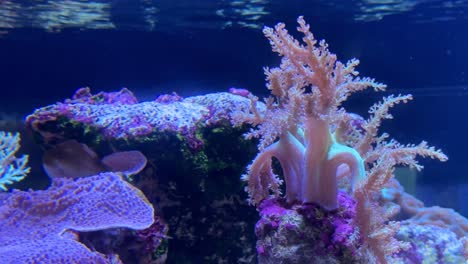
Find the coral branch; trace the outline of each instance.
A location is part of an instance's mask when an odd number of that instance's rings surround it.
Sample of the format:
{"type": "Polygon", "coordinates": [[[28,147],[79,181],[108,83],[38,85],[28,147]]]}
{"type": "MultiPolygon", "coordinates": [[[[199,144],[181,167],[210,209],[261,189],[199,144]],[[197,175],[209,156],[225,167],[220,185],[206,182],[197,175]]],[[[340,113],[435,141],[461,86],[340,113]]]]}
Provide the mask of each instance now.
{"type": "Polygon", "coordinates": [[[30,172],[30,168],[27,166],[28,160],[28,155],[23,155],[19,158],[15,156],[18,151],[20,147],[20,134],[18,133],[13,134],[0,131],[0,189],[4,191],[8,191],[6,185],[21,181],[30,172]]]}

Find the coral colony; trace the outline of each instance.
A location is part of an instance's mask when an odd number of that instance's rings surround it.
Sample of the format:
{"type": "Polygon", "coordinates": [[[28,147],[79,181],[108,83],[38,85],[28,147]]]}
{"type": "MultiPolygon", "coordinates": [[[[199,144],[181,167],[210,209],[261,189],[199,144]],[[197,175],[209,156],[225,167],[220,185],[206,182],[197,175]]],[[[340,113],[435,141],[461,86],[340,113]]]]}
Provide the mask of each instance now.
{"type": "Polygon", "coordinates": [[[282,59],[279,68],[265,68],[267,86],[272,95],[263,102],[246,89],[230,88],[228,93],[219,93],[183,98],[174,93],[159,96],[155,100],[140,103],[126,87],[118,92],[91,94],[90,88],[80,88],[71,99],[35,110],[26,121],[36,140],[44,148],[43,167],[52,183],[46,190],[8,191],[9,186],[21,181],[29,173],[28,156],[17,157],[20,135],[0,132],[0,197],[0,251],[1,263],[322,263],[465,263],[468,258],[468,220],[451,209],[438,207],[424,207],[423,203],[406,192],[394,177],[395,166],[407,166],[421,171],[422,167],[416,160],[417,155],[445,161],[448,157],[424,141],[416,145],[404,145],[378,131],[381,121],[393,118],[389,111],[394,105],[412,100],[412,95],[388,96],[370,108],[368,120],[341,107],[349,96],[365,89],[384,90],[386,86],[370,78],[359,77],[356,68],[359,61],[339,62],[324,40],[317,42],[303,18],[299,16],[297,29],[303,36],[301,41],[294,39],[280,22],[274,29],[266,27],[263,32],[282,59]],[[242,182],[239,178],[251,158],[242,182]]]}
{"type": "Polygon", "coordinates": [[[121,176],[110,173],[106,173],[88,177],[80,178],[74,181],[69,179],[55,179],[51,187],[44,191],[13,191],[0,207],[0,214],[2,218],[2,227],[10,227],[0,229],[0,252],[5,263],[106,263],[114,256],[105,256],[97,252],[92,252],[84,245],[76,241],[77,232],[92,231],[116,227],[125,227],[135,229],[144,229],[150,226],[154,221],[153,208],[139,190],[122,180],[121,176]]]}
{"type": "MultiPolygon", "coordinates": [[[[395,207],[388,209],[379,205],[375,197],[392,181],[395,165],[405,165],[418,169],[422,169],[415,159],[417,155],[446,161],[447,157],[441,151],[428,146],[426,142],[415,145],[401,145],[386,134],[377,135],[382,120],[392,118],[389,109],[395,105],[412,99],[411,95],[390,96],[371,107],[369,120],[362,120],[339,106],[353,93],[369,88],[382,91],[386,86],[368,78],[361,78],[355,69],[360,61],[352,60],[345,64],[339,61],[329,50],[326,41],[316,41],[303,18],[299,17],[297,30],[303,34],[302,44],[289,35],[282,22],[273,29],[268,27],[263,30],[274,51],[283,57],[279,68],[265,69],[267,86],[273,96],[265,100],[266,110],[256,108],[257,98],[251,95],[252,107],[248,113],[237,113],[238,123],[248,122],[256,127],[245,135],[249,138],[260,137],[259,152],[243,177],[246,182],[251,204],[257,205],[262,218],[256,225],[258,259],[260,263],[347,263],[359,262],[372,263],[387,263],[388,257],[402,250],[407,250],[411,247],[410,243],[394,239],[400,227],[398,222],[387,221],[395,212],[395,207]],[[272,160],[273,156],[280,163],[285,185],[285,196],[281,197],[280,186],[282,182],[273,171],[272,160]],[[350,193],[338,191],[341,181],[348,182],[350,193]]],[[[467,229],[465,220],[465,235],[467,229]]]]}

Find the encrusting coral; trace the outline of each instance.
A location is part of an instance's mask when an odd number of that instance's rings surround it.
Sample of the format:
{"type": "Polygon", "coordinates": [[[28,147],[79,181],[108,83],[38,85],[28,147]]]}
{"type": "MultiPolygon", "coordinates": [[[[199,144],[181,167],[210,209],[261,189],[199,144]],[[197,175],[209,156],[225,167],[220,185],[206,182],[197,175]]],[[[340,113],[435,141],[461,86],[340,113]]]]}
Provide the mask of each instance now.
{"type": "Polygon", "coordinates": [[[257,205],[273,196],[280,200],[280,186],[282,182],[273,170],[272,158],[278,159],[285,182],[285,199],[289,205],[315,203],[330,212],[338,208],[338,187],[340,182],[348,182],[350,194],[357,202],[354,224],[359,227],[359,233],[362,239],[362,251],[379,263],[386,263],[386,257],[409,245],[397,241],[393,238],[399,226],[397,222],[387,222],[392,213],[379,206],[374,198],[393,176],[395,165],[404,165],[422,169],[415,159],[418,155],[444,161],[448,159],[441,151],[429,146],[424,142],[417,145],[403,145],[389,139],[387,134],[378,135],[378,129],[382,120],[392,118],[389,109],[399,103],[404,103],[412,99],[411,95],[390,96],[370,108],[370,119],[365,120],[357,115],[347,112],[341,105],[351,94],[369,88],[379,91],[385,90],[386,86],[370,78],[360,78],[355,68],[360,62],[354,58],[345,64],[337,60],[336,55],[330,52],[325,41],[317,41],[303,18],[299,17],[297,30],[303,34],[303,44],[289,35],[283,23],[278,23],[274,29],[266,27],[263,32],[269,40],[274,52],[278,53],[282,58],[280,67],[271,69],[265,68],[267,84],[272,96],[265,100],[266,109],[257,108],[258,97],[250,96],[252,107],[249,112],[236,113],[237,124],[248,123],[256,127],[245,136],[249,138],[260,138],[259,148],[260,152],[249,167],[247,174],[242,177],[249,184],[246,188],[252,204],[257,205]]]}
{"type": "Polygon", "coordinates": [[[98,175],[76,179],[60,178],[54,179],[52,184],[47,190],[29,191],[23,191],[15,190],[8,195],[0,197],[0,223],[3,227],[0,231],[0,251],[2,255],[2,263],[120,263],[118,256],[105,255],[91,250],[78,241],[79,232],[100,230],[117,227],[124,227],[132,229],[144,229],[150,227],[154,221],[154,209],[142,192],[127,182],[119,175],[112,173],[103,173],[98,175]]]}

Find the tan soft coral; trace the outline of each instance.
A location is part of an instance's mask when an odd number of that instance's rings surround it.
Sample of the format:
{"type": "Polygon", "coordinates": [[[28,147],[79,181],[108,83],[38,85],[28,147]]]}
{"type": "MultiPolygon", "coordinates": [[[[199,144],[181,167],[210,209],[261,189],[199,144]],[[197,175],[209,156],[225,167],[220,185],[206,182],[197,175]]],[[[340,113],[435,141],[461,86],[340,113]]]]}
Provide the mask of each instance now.
{"type": "Polygon", "coordinates": [[[358,60],[352,60],[346,64],[337,61],[336,56],[328,51],[328,45],[323,41],[318,42],[313,36],[303,18],[299,17],[298,21],[299,25],[298,30],[304,34],[303,39],[305,46],[289,35],[282,22],[274,28],[264,28],[264,34],[269,39],[274,51],[283,57],[279,68],[265,69],[267,85],[273,96],[266,100],[266,111],[261,113],[255,107],[256,98],[252,97],[253,107],[251,113],[239,117],[240,121],[245,121],[257,126],[257,130],[252,130],[246,137],[260,137],[260,153],[249,168],[249,173],[244,177],[249,183],[248,189],[252,203],[256,204],[269,195],[269,189],[278,195],[280,182],[272,170],[271,163],[272,156],[277,158],[281,164],[286,184],[286,197],[289,201],[316,202],[329,209],[334,209],[337,205],[336,197],[337,193],[336,171],[340,165],[345,164],[349,168],[352,178],[356,179],[365,177],[363,160],[357,151],[337,141],[332,133],[331,127],[347,113],[339,106],[351,93],[371,87],[379,91],[386,87],[370,78],[359,78],[355,68],[358,64],[358,60]]]}
{"type": "Polygon", "coordinates": [[[389,139],[387,134],[378,135],[378,129],[382,120],[393,118],[388,109],[399,103],[404,103],[412,99],[411,95],[390,96],[370,109],[370,118],[366,120],[345,111],[340,105],[353,93],[370,87],[376,90],[384,90],[386,86],[369,78],[359,78],[356,68],[360,61],[354,59],[345,64],[337,60],[336,56],[329,51],[325,41],[317,41],[302,17],[299,17],[297,30],[303,34],[303,44],[290,35],[281,22],[274,29],[266,27],[263,31],[273,48],[282,58],[279,68],[265,69],[267,84],[272,96],[265,100],[266,108],[258,107],[258,98],[251,95],[252,109],[247,113],[239,113],[235,115],[238,123],[250,123],[255,127],[245,137],[250,138],[260,138],[259,148],[260,152],[249,167],[247,174],[242,177],[249,185],[245,188],[249,194],[251,203],[256,205],[272,195],[279,196],[281,180],[273,171],[272,158],[276,158],[280,163],[286,186],[285,199],[290,202],[316,203],[329,210],[337,208],[338,179],[349,178],[351,193],[357,201],[357,217],[356,222],[368,247],[380,263],[385,263],[385,255],[395,252],[406,245],[396,242],[393,237],[399,225],[395,222],[388,222],[391,212],[385,212],[374,199],[393,176],[395,165],[405,165],[419,169],[423,168],[415,160],[416,156],[426,156],[444,161],[448,158],[440,151],[428,146],[426,142],[415,145],[403,145],[389,139]]]}

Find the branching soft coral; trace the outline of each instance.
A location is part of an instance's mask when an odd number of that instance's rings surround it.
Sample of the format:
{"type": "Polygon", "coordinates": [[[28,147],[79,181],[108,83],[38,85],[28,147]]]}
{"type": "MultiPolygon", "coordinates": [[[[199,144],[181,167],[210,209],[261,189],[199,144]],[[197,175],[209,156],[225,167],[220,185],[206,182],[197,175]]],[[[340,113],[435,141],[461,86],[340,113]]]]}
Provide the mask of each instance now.
{"type": "MultiPolygon", "coordinates": [[[[393,238],[401,225],[397,222],[387,222],[393,212],[386,212],[384,208],[380,207],[374,198],[390,181],[393,178],[395,166],[400,165],[408,166],[420,170],[424,167],[416,161],[416,156],[428,157],[442,161],[447,161],[447,156],[433,147],[429,147],[425,141],[417,145],[411,144],[403,145],[392,139],[387,141],[389,135],[385,133],[378,137],[378,129],[383,119],[389,119],[393,118],[389,111],[391,107],[401,102],[405,103],[412,99],[411,95],[386,97],[383,101],[372,106],[369,112],[371,115],[369,119],[361,124],[362,133],[349,133],[347,138],[344,132],[340,138],[345,141],[350,142],[352,147],[358,150],[360,155],[364,158],[367,170],[367,176],[355,186],[353,194],[357,202],[357,217],[356,221],[361,231],[361,235],[365,238],[364,242],[371,250],[377,259],[379,263],[386,263],[386,257],[410,246],[406,243],[401,243],[393,238]]],[[[340,128],[340,132],[347,129],[340,128]]]]}
{"type": "Polygon", "coordinates": [[[20,181],[29,173],[30,169],[27,165],[28,161],[28,156],[24,155],[19,158],[15,156],[18,151],[20,147],[20,137],[19,133],[12,134],[0,131],[0,190],[7,191],[7,185],[15,183],[20,181]]]}
{"type": "Polygon", "coordinates": [[[273,174],[271,163],[272,157],[278,159],[281,165],[286,184],[286,197],[288,201],[315,202],[328,209],[334,209],[337,205],[337,186],[336,173],[339,166],[345,164],[350,171],[354,180],[365,177],[364,162],[357,151],[337,141],[332,133],[331,127],[345,116],[346,112],[339,106],[352,93],[371,87],[378,91],[384,89],[385,85],[376,82],[372,79],[357,77],[358,73],[355,68],[360,61],[352,60],[345,64],[337,61],[336,56],[329,52],[327,44],[323,41],[318,42],[313,36],[303,18],[299,17],[298,21],[299,25],[298,30],[304,34],[303,40],[305,46],[289,35],[282,22],[274,28],[264,28],[264,34],[269,39],[274,51],[283,57],[279,68],[265,69],[267,85],[273,96],[266,100],[266,110],[262,112],[255,108],[256,98],[252,98],[254,107],[249,115],[240,116],[241,120],[257,125],[257,129],[250,132],[247,137],[260,137],[260,152],[253,162],[244,178],[249,184],[247,188],[253,204],[257,204],[269,195],[270,191],[278,195],[280,180],[273,174]]]}
{"type": "Polygon", "coordinates": [[[393,118],[389,111],[394,105],[412,100],[412,95],[390,96],[370,108],[370,118],[366,120],[354,114],[348,113],[340,106],[352,93],[369,88],[376,90],[384,90],[386,86],[369,78],[360,78],[355,68],[360,61],[354,59],[345,64],[338,61],[335,55],[329,52],[327,44],[323,41],[318,42],[313,36],[303,18],[299,17],[297,30],[303,34],[303,45],[289,34],[281,22],[274,29],[266,27],[263,31],[273,48],[282,58],[280,68],[265,69],[267,84],[272,96],[265,100],[266,108],[257,107],[258,98],[251,95],[252,107],[249,113],[236,113],[237,123],[249,123],[256,127],[247,134],[247,138],[260,138],[259,148],[260,152],[249,167],[243,179],[249,183],[246,189],[249,194],[251,203],[256,205],[272,195],[279,196],[281,181],[273,171],[272,159],[276,158],[280,163],[286,186],[285,198],[289,202],[316,203],[329,210],[337,208],[338,179],[350,178],[351,193],[357,201],[355,222],[366,245],[378,263],[386,263],[386,257],[408,245],[395,241],[394,236],[400,224],[387,221],[394,212],[388,212],[379,206],[375,199],[379,192],[392,179],[395,166],[400,165],[410,166],[419,170],[423,167],[415,161],[416,156],[429,157],[443,161],[448,159],[441,151],[429,146],[424,141],[417,145],[403,145],[392,139],[386,134],[378,135],[378,129],[383,119],[393,118]]]}

